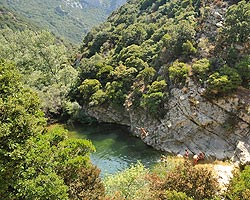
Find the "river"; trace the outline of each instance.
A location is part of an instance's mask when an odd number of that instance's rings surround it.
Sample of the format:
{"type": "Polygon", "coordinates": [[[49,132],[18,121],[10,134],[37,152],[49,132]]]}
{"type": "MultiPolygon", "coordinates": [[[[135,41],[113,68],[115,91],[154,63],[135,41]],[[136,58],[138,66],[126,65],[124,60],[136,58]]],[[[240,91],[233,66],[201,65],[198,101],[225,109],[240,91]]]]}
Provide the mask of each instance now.
{"type": "Polygon", "coordinates": [[[128,128],[123,126],[119,126],[112,124],[97,124],[91,125],[77,126],[73,128],[70,128],[70,134],[74,137],[87,139],[91,140],[96,148],[96,152],[91,154],[91,159],[94,164],[98,166],[101,170],[101,176],[103,177],[108,174],[113,174],[123,170],[131,165],[135,163],[139,160],[145,167],[152,167],[160,158],[161,152],[157,151],[151,147],[142,142],[141,139],[135,137],[130,133],[128,128]]]}

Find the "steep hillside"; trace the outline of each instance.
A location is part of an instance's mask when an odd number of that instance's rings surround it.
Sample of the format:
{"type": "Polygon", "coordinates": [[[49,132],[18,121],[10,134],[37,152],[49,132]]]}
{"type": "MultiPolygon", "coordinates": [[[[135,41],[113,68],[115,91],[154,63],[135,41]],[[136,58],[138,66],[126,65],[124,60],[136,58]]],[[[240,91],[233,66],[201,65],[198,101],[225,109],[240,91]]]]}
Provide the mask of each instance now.
{"type": "Polygon", "coordinates": [[[4,7],[0,7],[0,60],[10,61],[15,64],[15,68],[22,74],[22,81],[25,85],[25,87],[29,87],[36,91],[41,99],[43,110],[48,117],[61,116],[63,108],[69,105],[69,103],[66,97],[71,86],[77,76],[77,71],[71,66],[73,54],[75,54],[76,48],[71,44],[66,43],[60,38],[47,31],[42,30],[41,28],[34,25],[28,20],[21,16],[9,10],[4,7]]]}
{"type": "Polygon", "coordinates": [[[120,5],[124,4],[126,0],[85,0],[46,0],[42,1],[30,0],[25,0],[21,1],[15,0],[1,0],[0,3],[1,4],[30,19],[40,26],[47,28],[57,35],[62,36],[68,39],[73,42],[78,43],[82,40],[83,36],[94,26],[104,21],[109,14],[114,10],[118,8],[120,5]]]}
{"type": "Polygon", "coordinates": [[[222,159],[236,157],[236,147],[241,140],[247,149],[250,142],[249,134],[250,116],[249,90],[250,82],[250,5],[249,1],[225,1],[175,0],[171,1],[165,0],[131,0],[127,4],[111,15],[105,23],[91,31],[85,38],[81,48],[82,53],[75,65],[81,69],[79,80],[72,93],[89,114],[102,121],[119,123],[130,126],[135,135],[139,136],[148,144],[165,151],[175,153],[183,153],[186,148],[195,154],[202,150],[206,155],[222,159]]]}
{"type": "Polygon", "coordinates": [[[2,6],[0,6],[0,28],[6,28],[6,27],[10,28],[14,30],[23,30],[28,29],[37,30],[40,28],[35,25],[31,23],[33,22],[28,21],[27,19],[22,16],[17,14],[6,8],[2,6]]]}

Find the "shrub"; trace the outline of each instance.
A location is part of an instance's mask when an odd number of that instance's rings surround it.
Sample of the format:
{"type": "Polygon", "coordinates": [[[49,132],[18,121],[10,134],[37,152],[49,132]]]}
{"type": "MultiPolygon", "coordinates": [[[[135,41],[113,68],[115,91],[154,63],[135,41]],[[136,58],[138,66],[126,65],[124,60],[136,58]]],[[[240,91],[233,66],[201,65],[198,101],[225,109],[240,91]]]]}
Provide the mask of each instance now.
{"type": "Polygon", "coordinates": [[[175,169],[171,171],[166,175],[165,180],[163,185],[163,189],[172,191],[175,190],[178,192],[185,192],[188,197],[192,197],[195,199],[199,200],[207,198],[214,198],[218,190],[218,183],[216,179],[213,175],[211,171],[205,168],[201,167],[194,167],[190,162],[186,161],[183,165],[178,165],[175,169]]]}
{"type": "Polygon", "coordinates": [[[250,56],[247,56],[243,58],[236,66],[236,68],[242,79],[243,85],[247,87],[249,87],[250,85],[250,56]]]}
{"type": "Polygon", "coordinates": [[[96,79],[85,79],[79,87],[79,90],[82,95],[83,100],[88,101],[91,96],[92,95],[100,89],[101,85],[101,83],[96,79]]]}
{"type": "Polygon", "coordinates": [[[150,114],[156,114],[156,113],[160,114],[156,111],[159,111],[159,107],[163,101],[164,99],[164,91],[167,85],[164,79],[160,81],[155,81],[149,86],[148,87],[148,92],[145,94],[143,94],[143,98],[141,103],[141,107],[142,106],[149,111],[150,114]]]}
{"type": "Polygon", "coordinates": [[[189,56],[187,55],[192,55],[196,53],[197,51],[197,49],[193,46],[192,41],[191,43],[188,39],[185,43],[184,42],[182,46],[183,50],[183,54],[189,56]]]}
{"type": "Polygon", "coordinates": [[[178,62],[178,60],[174,62],[169,68],[169,76],[172,82],[175,83],[180,83],[185,81],[188,75],[189,70],[189,66],[187,64],[180,62],[178,62]]]}
{"type": "Polygon", "coordinates": [[[166,193],[166,199],[171,200],[193,200],[193,198],[188,197],[185,193],[181,192],[178,192],[174,190],[172,191],[167,190],[166,193]]]}
{"type": "Polygon", "coordinates": [[[210,63],[208,59],[204,58],[199,60],[198,60],[194,63],[192,67],[192,71],[199,79],[204,80],[206,77],[210,67],[210,63]]]}
{"type": "Polygon", "coordinates": [[[230,182],[225,196],[228,198],[226,199],[235,200],[245,200],[250,199],[250,166],[246,166],[244,170],[242,172],[236,173],[234,175],[230,182]]]}
{"type": "Polygon", "coordinates": [[[241,79],[237,71],[235,69],[225,66],[223,68],[219,69],[219,71],[214,73],[211,75],[209,77],[207,83],[208,81],[208,92],[216,95],[216,94],[229,92],[235,89],[240,85],[242,80],[241,79]]]}
{"type": "Polygon", "coordinates": [[[107,95],[104,91],[100,89],[100,90],[97,91],[91,96],[89,105],[92,106],[96,105],[100,105],[104,103],[107,99],[107,95]]]}
{"type": "Polygon", "coordinates": [[[140,163],[136,163],[138,164],[133,165],[129,168],[115,175],[109,176],[104,179],[104,183],[106,191],[107,196],[114,200],[117,199],[117,200],[124,199],[138,200],[145,199],[149,199],[151,195],[149,191],[150,189],[149,185],[149,181],[144,178],[148,174],[148,170],[144,168],[144,166],[140,163]]]}

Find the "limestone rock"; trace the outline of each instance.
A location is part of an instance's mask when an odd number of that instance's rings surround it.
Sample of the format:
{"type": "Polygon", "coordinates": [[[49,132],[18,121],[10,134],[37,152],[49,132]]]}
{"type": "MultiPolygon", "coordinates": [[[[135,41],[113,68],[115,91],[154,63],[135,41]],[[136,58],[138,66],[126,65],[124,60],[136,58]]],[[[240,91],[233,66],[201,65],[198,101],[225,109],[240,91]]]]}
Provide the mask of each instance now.
{"type": "Polygon", "coordinates": [[[242,141],[239,141],[236,148],[233,159],[233,161],[237,162],[241,165],[246,166],[244,165],[249,165],[250,163],[250,146],[248,142],[248,144],[242,141]]]}

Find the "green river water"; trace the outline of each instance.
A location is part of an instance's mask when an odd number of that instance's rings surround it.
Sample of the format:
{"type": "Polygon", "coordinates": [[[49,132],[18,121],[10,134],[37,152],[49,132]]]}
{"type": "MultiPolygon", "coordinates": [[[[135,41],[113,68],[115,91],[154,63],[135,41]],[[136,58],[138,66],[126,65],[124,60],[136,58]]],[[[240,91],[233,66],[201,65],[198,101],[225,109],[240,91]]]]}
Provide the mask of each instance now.
{"type": "Polygon", "coordinates": [[[160,158],[162,152],[157,151],[143,143],[140,139],[133,136],[132,135],[127,127],[119,126],[111,124],[96,124],[98,125],[82,126],[78,126],[70,129],[71,135],[78,138],[83,138],[91,140],[96,148],[96,153],[91,154],[91,158],[92,162],[100,168],[102,178],[106,174],[113,174],[123,170],[131,165],[135,163],[139,160],[144,166],[149,167],[153,166],[160,158]]]}

